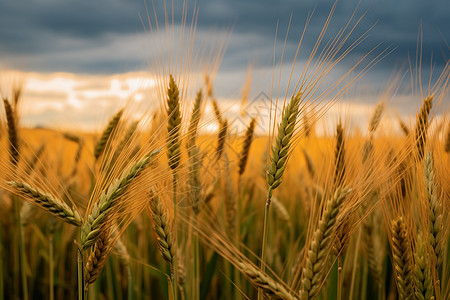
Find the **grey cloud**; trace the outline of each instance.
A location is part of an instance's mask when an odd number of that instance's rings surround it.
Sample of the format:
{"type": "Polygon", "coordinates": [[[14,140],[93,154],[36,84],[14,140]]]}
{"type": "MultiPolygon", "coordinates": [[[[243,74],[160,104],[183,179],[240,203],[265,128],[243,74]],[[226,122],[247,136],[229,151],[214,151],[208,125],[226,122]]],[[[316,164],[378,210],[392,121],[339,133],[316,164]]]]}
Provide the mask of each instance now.
{"type": "MultiPolygon", "coordinates": [[[[25,1],[0,1],[0,59],[10,67],[45,72],[62,71],[84,73],[114,73],[147,69],[146,58],[151,59],[159,54],[146,48],[143,28],[138,17],[140,12],[148,29],[144,0],[102,0],[92,1],[29,0],[25,1]]],[[[331,1],[257,0],[199,0],[198,36],[206,36],[211,28],[232,28],[233,32],[220,70],[226,73],[222,77],[230,78],[229,83],[236,84],[243,81],[248,63],[255,63],[255,77],[264,75],[265,81],[271,80],[273,47],[277,20],[279,23],[277,57],[281,54],[282,42],[288,26],[289,18],[293,15],[284,61],[286,65],[292,64],[296,46],[309,12],[314,11],[304,42],[299,60],[306,59],[332,6],[331,1]]],[[[369,33],[367,38],[353,53],[344,64],[365,54],[381,42],[384,47],[396,47],[395,51],[375,67],[368,78],[382,79],[388,77],[394,67],[408,67],[408,54],[414,59],[420,22],[423,29],[424,66],[429,67],[431,54],[438,70],[446,61],[450,52],[443,39],[450,41],[450,7],[445,0],[437,0],[432,2],[404,0],[395,1],[385,0],[371,1],[365,0],[360,5],[358,15],[368,11],[347,44],[352,42],[375,23],[378,23],[369,33]]],[[[337,7],[326,37],[331,39],[347,21],[359,1],[342,1],[337,3],[337,7]]],[[[159,23],[163,23],[163,1],[154,0],[159,23]]],[[[182,5],[175,1],[175,23],[179,24],[182,5]]],[[[152,1],[148,0],[150,19],[154,22],[152,1]]],[[[189,22],[195,1],[189,1],[189,22]]],[[[224,85],[223,90],[230,86],[224,85]]]]}

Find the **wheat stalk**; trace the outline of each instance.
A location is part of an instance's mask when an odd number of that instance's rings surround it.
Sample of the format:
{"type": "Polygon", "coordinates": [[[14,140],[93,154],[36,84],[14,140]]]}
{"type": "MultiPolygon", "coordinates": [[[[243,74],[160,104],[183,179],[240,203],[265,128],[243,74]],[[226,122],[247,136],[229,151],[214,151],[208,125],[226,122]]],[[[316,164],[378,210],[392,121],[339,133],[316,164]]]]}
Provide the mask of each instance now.
{"type": "Polygon", "coordinates": [[[192,207],[195,214],[199,213],[203,204],[202,201],[202,190],[200,176],[200,170],[202,166],[202,159],[200,155],[200,151],[198,147],[194,145],[194,146],[190,148],[189,161],[190,162],[189,167],[189,194],[191,202],[192,207]]]}
{"type": "Polygon", "coordinates": [[[236,235],[237,219],[237,211],[238,209],[233,184],[231,178],[230,164],[228,156],[225,152],[224,158],[225,188],[224,194],[225,198],[224,205],[225,203],[225,215],[227,224],[226,228],[230,238],[232,240],[236,238],[235,233],[236,235]]]}

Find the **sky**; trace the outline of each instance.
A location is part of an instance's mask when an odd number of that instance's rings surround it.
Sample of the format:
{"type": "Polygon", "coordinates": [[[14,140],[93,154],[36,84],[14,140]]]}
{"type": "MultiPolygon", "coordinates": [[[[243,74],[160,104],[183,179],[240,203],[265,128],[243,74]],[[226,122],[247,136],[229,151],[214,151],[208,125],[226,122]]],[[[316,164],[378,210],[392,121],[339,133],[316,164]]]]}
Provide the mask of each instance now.
{"type": "MultiPolygon", "coordinates": [[[[26,80],[24,119],[31,125],[48,125],[52,122],[78,122],[96,126],[106,120],[119,102],[131,97],[137,102],[146,101],[156,84],[154,76],[165,68],[160,65],[155,67],[154,63],[167,55],[164,42],[149,30],[148,10],[153,27],[157,17],[162,29],[164,22],[164,2],[139,0],[31,0],[15,1],[1,0],[0,5],[0,86],[6,86],[11,79],[10,70],[18,71],[26,80]],[[70,110],[70,116],[63,113],[70,110]]],[[[187,23],[189,27],[194,9],[198,8],[196,33],[197,45],[226,43],[226,49],[214,82],[214,94],[224,105],[240,98],[243,84],[246,80],[248,65],[252,65],[252,80],[249,99],[254,99],[263,93],[270,96],[272,87],[274,48],[276,61],[280,61],[283,50],[283,41],[288,30],[281,71],[277,65],[275,83],[280,78],[280,86],[287,86],[297,46],[308,16],[312,13],[297,60],[297,67],[294,77],[300,73],[333,6],[333,1],[255,0],[246,1],[232,0],[200,0],[187,2],[187,23]]],[[[338,1],[323,43],[334,37],[348,21],[356,9],[356,19],[365,15],[345,44],[349,45],[367,31],[365,38],[333,71],[324,84],[336,79],[365,54],[369,61],[385,50],[390,53],[369,70],[342,102],[347,103],[352,99],[358,99],[358,105],[366,105],[369,112],[378,99],[376,95],[382,93],[395,77],[404,75],[411,64],[415,65],[419,32],[422,32],[422,74],[427,84],[431,66],[435,77],[443,69],[450,55],[450,6],[446,0],[427,1],[415,0],[384,0],[372,1],[338,1]]],[[[417,110],[417,105],[410,105],[407,100],[398,100],[393,106],[402,114],[411,114],[417,110]]],[[[179,34],[183,2],[174,0],[174,13],[175,35],[179,34]]],[[[407,93],[410,80],[406,79],[398,93],[407,93]]],[[[170,23],[172,2],[167,2],[170,23]]],[[[178,44],[173,48],[178,49],[187,46],[178,44]]],[[[363,68],[357,67],[355,73],[363,68]]]]}

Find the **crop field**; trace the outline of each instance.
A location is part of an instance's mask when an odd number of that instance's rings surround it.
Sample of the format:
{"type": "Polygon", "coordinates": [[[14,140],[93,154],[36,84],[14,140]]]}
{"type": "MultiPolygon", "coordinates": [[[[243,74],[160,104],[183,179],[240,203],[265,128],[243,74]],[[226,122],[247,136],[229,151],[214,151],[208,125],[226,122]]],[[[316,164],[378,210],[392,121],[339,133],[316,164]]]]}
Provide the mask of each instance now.
{"type": "MultiPolygon", "coordinates": [[[[1,85],[2,104],[0,134],[0,299],[168,299],[173,300],[196,299],[337,299],[450,299],[450,104],[450,65],[448,61],[438,73],[422,79],[421,50],[405,74],[394,78],[378,97],[370,116],[357,127],[345,109],[337,109],[337,118],[327,116],[346,94],[358,87],[359,80],[390,53],[391,47],[377,47],[349,64],[347,58],[365,39],[366,32],[354,37],[360,22],[356,11],[340,31],[329,39],[326,34],[334,11],[333,7],[304,62],[300,66],[292,65],[290,74],[282,74],[283,55],[274,56],[272,86],[265,113],[249,115],[248,90],[252,79],[250,71],[242,89],[242,101],[230,105],[216,98],[216,78],[226,42],[214,43],[200,51],[194,41],[196,18],[185,20],[182,32],[170,24],[170,15],[159,24],[149,17],[150,30],[158,36],[156,44],[161,54],[151,63],[157,91],[147,99],[153,106],[143,109],[129,101],[115,108],[100,129],[80,130],[75,123],[71,128],[24,126],[20,109],[27,103],[25,86],[18,84],[1,85]],[[417,100],[416,114],[401,117],[391,107],[401,81],[411,81],[407,96],[417,100]],[[290,78],[284,87],[277,76],[290,78]]],[[[283,44],[283,33],[278,33],[278,43],[283,44]]],[[[297,51],[303,51],[301,34],[297,51]]]]}

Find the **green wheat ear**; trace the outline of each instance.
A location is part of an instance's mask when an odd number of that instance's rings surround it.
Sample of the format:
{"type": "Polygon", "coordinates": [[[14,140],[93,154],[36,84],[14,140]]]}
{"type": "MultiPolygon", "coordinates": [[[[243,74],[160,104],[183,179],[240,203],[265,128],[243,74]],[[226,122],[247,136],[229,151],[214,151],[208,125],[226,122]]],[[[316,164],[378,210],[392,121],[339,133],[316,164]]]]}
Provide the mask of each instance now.
{"type": "Polygon", "coordinates": [[[281,184],[283,175],[286,165],[293,135],[294,134],[296,122],[299,114],[299,106],[302,93],[297,93],[285,108],[283,113],[281,122],[278,128],[278,135],[272,147],[272,153],[266,176],[267,182],[269,186],[269,194],[281,184]]]}
{"type": "Polygon", "coordinates": [[[168,121],[168,130],[167,145],[169,165],[171,169],[176,169],[180,162],[180,152],[181,144],[179,135],[180,135],[181,120],[180,107],[179,94],[179,90],[171,74],[167,94],[167,113],[169,118],[168,121]]]}

